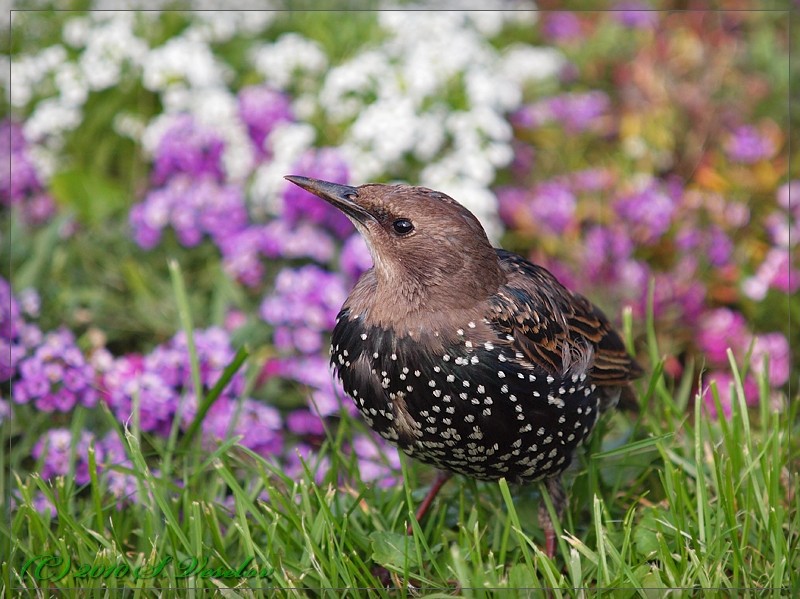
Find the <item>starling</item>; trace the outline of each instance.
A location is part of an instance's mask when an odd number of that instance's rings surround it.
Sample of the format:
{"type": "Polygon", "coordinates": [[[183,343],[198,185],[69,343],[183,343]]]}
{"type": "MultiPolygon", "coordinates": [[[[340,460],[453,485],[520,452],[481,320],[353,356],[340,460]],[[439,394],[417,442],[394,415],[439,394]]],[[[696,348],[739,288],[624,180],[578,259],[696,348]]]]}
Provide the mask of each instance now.
{"type": "MultiPolygon", "coordinates": [[[[331,362],[344,388],[372,429],[409,455],[442,471],[416,515],[421,518],[437,491],[452,472],[482,480],[506,479],[513,484],[544,480],[560,519],[567,502],[559,477],[569,465],[575,451],[593,429],[601,412],[616,405],[621,396],[633,398],[629,383],[643,372],[603,313],[587,299],[566,289],[550,272],[513,253],[492,246],[476,216],[447,195],[427,188],[403,185],[368,184],[356,187],[291,175],[286,179],[327,201],[348,216],[367,243],[375,265],[361,277],[339,313],[332,336],[331,362]]],[[[547,555],[555,555],[555,535],[547,510],[540,504],[539,519],[545,533],[547,555]]]]}

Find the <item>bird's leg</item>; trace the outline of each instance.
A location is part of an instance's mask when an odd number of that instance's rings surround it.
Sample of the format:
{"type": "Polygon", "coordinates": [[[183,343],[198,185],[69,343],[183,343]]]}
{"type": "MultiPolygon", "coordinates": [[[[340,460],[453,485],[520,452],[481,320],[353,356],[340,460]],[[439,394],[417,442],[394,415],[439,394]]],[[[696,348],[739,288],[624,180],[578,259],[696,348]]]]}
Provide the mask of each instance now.
{"type": "MultiPolygon", "coordinates": [[[[551,559],[555,558],[556,539],[554,526],[545,502],[542,496],[538,510],[538,521],[545,534],[545,554],[551,559]]],[[[549,495],[556,513],[558,520],[562,522],[566,506],[566,495],[561,480],[560,476],[546,479],[543,484],[549,495]]]]}
{"type": "MultiPolygon", "coordinates": [[[[415,516],[416,521],[419,523],[426,513],[434,499],[438,494],[444,484],[452,477],[452,473],[439,470],[433,483],[428,493],[417,509],[415,516]]],[[[413,527],[410,523],[407,529],[407,534],[411,535],[413,531],[413,527]]]]}

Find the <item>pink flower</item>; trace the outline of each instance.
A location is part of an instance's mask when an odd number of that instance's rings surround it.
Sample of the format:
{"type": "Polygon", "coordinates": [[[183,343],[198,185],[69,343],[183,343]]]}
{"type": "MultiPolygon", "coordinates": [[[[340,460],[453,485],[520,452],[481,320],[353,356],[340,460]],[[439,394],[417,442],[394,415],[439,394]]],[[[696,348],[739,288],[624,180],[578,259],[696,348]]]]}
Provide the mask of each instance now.
{"type": "Polygon", "coordinates": [[[721,366],[727,363],[727,349],[731,348],[735,355],[741,355],[747,347],[750,337],[743,314],[725,308],[718,308],[705,314],[701,320],[697,338],[698,344],[710,362],[715,365],[721,366]]]}
{"type": "MultiPolygon", "coordinates": [[[[710,417],[718,419],[718,415],[713,395],[710,388],[711,383],[715,383],[724,417],[729,419],[732,414],[734,407],[737,403],[735,393],[735,380],[731,372],[725,371],[719,371],[704,375],[705,383],[701,392],[705,407],[710,417]]],[[[757,384],[748,376],[743,382],[743,387],[746,403],[751,407],[757,405],[759,397],[757,384]]]]}
{"type": "Polygon", "coordinates": [[[757,301],[763,300],[770,288],[786,293],[793,293],[800,289],[800,273],[796,269],[791,268],[789,250],[780,248],[772,248],[768,253],[764,261],[759,267],[755,275],[743,281],[743,292],[750,298],[757,301]]]}
{"type": "Polygon", "coordinates": [[[780,331],[756,336],[751,356],[751,366],[754,373],[759,374],[763,373],[765,356],[769,360],[768,375],[769,384],[776,388],[788,382],[791,371],[791,354],[789,345],[785,336],[780,331]]]}

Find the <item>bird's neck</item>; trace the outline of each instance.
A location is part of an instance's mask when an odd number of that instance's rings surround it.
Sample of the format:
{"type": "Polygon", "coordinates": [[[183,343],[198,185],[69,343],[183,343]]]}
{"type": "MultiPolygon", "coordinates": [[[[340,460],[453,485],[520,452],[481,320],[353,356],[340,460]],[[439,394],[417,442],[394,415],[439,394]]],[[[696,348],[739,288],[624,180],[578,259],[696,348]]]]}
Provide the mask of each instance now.
{"type": "Polygon", "coordinates": [[[362,276],[347,301],[352,313],[363,315],[370,323],[397,330],[425,329],[440,320],[456,313],[478,313],[488,298],[495,293],[506,277],[499,268],[470,269],[466,268],[450,272],[432,267],[416,272],[401,272],[381,270],[377,265],[362,276]]]}

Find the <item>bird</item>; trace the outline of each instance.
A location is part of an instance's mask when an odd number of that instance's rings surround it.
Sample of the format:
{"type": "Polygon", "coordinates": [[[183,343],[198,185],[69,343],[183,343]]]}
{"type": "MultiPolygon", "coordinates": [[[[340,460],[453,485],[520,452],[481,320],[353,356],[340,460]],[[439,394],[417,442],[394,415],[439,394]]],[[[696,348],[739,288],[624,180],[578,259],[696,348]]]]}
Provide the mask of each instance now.
{"type": "MultiPolygon", "coordinates": [[[[410,457],[435,467],[439,473],[415,516],[421,520],[442,486],[454,473],[489,482],[504,478],[511,483],[543,482],[560,521],[568,503],[561,476],[598,421],[598,416],[621,401],[636,402],[632,382],[644,373],[602,311],[582,295],[568,290],[547,270],[514,253],[493,247],[477,217],[447,194],[420,186],[369,183],[358,187],[289,174],[284,178],[329,203],[347,216],[365,240],[374,264],[360,277],[337,316],[331,338],[331,364],[344,389],[371,428],[410,457]]],[[[545,536],[545,555],[555,556],[555,529],[546,506],[540,501],[538,519],[545,536]]]]}

